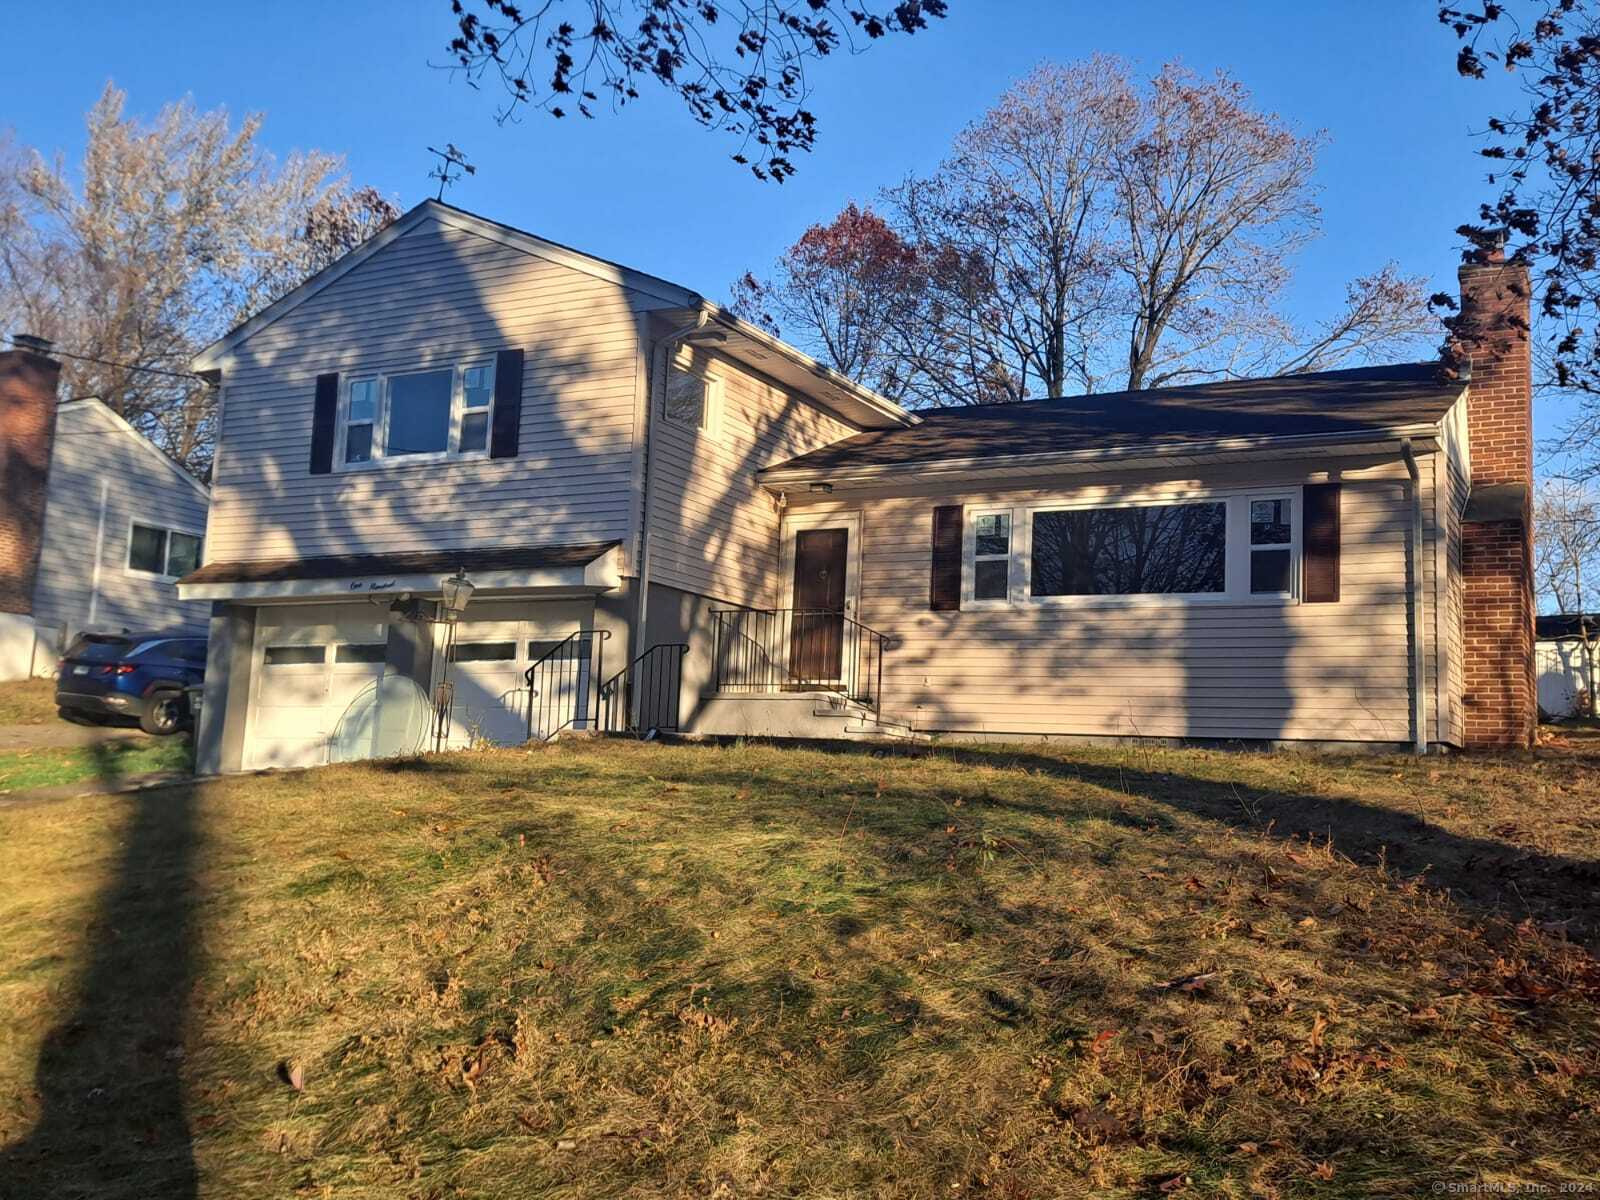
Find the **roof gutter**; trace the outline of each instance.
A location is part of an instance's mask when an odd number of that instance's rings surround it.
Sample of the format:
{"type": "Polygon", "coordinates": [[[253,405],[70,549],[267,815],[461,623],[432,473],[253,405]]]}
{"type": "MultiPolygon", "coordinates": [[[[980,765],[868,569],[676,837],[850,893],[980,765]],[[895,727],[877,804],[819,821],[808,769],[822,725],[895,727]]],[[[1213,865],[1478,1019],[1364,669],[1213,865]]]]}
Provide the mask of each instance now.
{"type": "Polygon", "coordinates": [[[1410,437],[1401,439],[1400,452],[1411,480],[1411,529],[1410,538],[1411,592],[1410,617],[1412,722],[1414,730],[1414,752],[1419,755],[1427,754],[1429,740],[1426,728],[1424,621],[1425,594],[1423,564],[1423,541],[1424,523],[1420,471],[1410,437]]]}
{"type": "Polygon", "coordinates": [[[773,488],[824,479],[834,483],[872,483],[893,480],[908,473],[950,475],[972,472],[990,473],[1004,468],[1039,468],[1146,460],[1165,460],[1177,456],[1196,456],[1269,449],[1290,450],[1342,444],[1391,444],[1396,440],[1437,438],[1440,430],[1431,422],[1366,432],[1272,437],[1244,437],[1185,443],[1156,443],[1120,450],[1093,449],[929,460],[899,464],[876,464],[842,468],[810,467],[791,468],[781,463],[757,472],[762,483],[773,488]]]}

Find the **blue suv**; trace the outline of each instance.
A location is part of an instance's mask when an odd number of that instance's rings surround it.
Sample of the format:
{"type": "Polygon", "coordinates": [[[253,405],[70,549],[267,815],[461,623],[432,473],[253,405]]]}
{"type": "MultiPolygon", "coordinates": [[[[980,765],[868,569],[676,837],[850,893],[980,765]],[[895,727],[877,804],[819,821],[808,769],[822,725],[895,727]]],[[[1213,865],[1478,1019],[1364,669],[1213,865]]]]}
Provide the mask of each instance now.
{"type": "Polygon", "coordinates": [[[104,721],[119,718],[134,718],[147,733],[165,736],[179,731],[191,718],[185,689],[199,685],[205,676],[206,640],[186,633],[86,633],[78,637],[59,663],[55,698],[62,717],[104,721]]]}

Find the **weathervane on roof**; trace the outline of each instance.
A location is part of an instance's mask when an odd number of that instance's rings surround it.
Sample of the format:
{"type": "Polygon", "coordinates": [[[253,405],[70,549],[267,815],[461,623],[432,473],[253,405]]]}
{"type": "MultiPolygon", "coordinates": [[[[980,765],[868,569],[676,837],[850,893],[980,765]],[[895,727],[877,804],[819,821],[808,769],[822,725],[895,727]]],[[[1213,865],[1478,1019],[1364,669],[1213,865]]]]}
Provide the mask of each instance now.
{"type": "Polygon", "coordinates": [[[452,143],[447,142],[444,151],[428,146],[428,151],[440,159],[439,165],[427,174],[429,179],[439,179],[438,199],[442,201],[445,188],[458,180],[463,174],[476,175],[475,167],[467,161],[463,152],[452,143]]]}

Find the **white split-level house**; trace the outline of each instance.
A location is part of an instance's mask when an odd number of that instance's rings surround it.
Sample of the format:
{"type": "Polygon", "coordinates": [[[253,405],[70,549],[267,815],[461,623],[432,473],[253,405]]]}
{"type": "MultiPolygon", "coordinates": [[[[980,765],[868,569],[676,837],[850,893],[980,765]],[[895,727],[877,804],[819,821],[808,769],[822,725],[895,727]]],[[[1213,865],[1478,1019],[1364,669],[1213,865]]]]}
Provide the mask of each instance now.
{"type": "Polygon", "coordinates": [[[83,630],[205,634],[211,614],[208,603],[180,600],[175,580],[200,566],[209,504],[209,490],[102,401],[90,397],[58,403],[59,364],[48,341],[24,335],[13,339],[19,348],[0,352],[0,487],[6,499],[0,510],[0,681],[54,674],[58,657],[83,630]]]}
{"type": "MultiPolygon", "coordinates": [[[[1015,738],[1061,735],[1453,747],[1527,740],[1531,715],[1531,605],[1503,547],[1526,535],[1526,488],[1514,426],[1528,410],[1525,337],[1482,334],[1453,378],[1432,363],[912,413],[682,288],[431,200],[207,349],[194,365],[221,389],[220,432],[203,566],[179,583],[184,597],[213,603],[198,762],[206,772],[313,763],[362,751],[339,733],[370,697],[449,695],[446,739],[516,742],[572,729],[667,728],[689,734],[833,737],[879,733],[1015,738]],[[436,623],[444,579],[463,573],[475,589],[457,624],[436,623]],[[1467,636],[1477,613],[1500,633],[1467,636]]],[[[1462,269],[1468,310],[1516,308],[1517,269],[1494,265],[1462,269]]]]}

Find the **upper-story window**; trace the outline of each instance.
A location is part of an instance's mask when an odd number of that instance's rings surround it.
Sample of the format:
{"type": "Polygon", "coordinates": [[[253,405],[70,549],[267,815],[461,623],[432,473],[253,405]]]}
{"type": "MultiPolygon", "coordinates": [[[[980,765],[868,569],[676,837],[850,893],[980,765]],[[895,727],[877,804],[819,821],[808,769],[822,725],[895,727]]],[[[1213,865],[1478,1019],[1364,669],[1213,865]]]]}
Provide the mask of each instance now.
{"type": "Polygon", "coordinates": [[[713,384],[704,376],[673,365],[668,371],[665,389],[665,416],[670,421],[690,429],[709,430],[713,403],[713,384]]]}
{"type": "Polygon", "coordinates": [[[343,410],[340,462],[347,467],[395,459],[423,460],[481,456],[487,452],[494,391],[494,367],[491,361],[411,372],[353,378],[348,385],[343,410]]]}
{"type": "Polygon", "coordinates": [[[135,522],[130,527],[127,569],[131,572],[150,575],[166,579],[177,579],[199,568],[204,540],[197,534],[135,522]]]}

